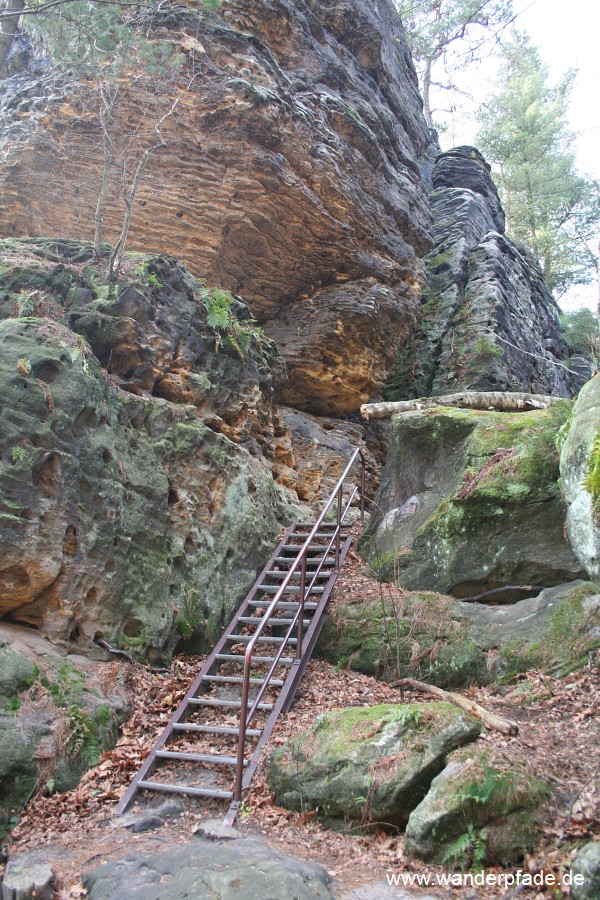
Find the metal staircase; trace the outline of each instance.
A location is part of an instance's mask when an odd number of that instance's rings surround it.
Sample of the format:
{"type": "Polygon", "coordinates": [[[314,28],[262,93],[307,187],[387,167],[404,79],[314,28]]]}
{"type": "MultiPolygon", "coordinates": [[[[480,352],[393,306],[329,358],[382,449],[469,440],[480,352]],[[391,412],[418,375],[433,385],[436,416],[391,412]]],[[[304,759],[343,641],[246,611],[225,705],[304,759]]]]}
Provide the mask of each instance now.
{"type": "Polygon", "coordinates": [[[365,461],[361,450],[355,450],[316,522],[290,526],[213,650],[114,811],[119,815],[127,810],[140,790],[230,800],[226,823],[232,824],[257,766],[260,753],[282,711],[288,711],[325,620],[325,606],[352,540],[343,522],[358,495],[362,519],[364,515],[365,461]],[[358,463],[358,479],[350,481],[358,463]]]}

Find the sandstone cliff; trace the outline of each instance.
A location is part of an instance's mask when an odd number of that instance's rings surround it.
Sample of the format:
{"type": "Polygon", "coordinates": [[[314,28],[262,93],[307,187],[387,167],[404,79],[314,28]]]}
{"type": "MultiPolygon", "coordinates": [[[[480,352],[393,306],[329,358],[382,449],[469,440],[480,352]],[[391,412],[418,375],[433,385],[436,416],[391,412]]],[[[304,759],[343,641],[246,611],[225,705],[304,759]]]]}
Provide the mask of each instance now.
{"type": "MultiPolygon", "coordinates": [[[[313,413],[339,415],[354,411],[382,385],[395,354],[408,337],[418,313],[423,277],[422,257],[430,245],[430,210],[416,160],[429,143],[414,72],[398,16],[389,0],[349,0],[331,5],[309,0],[227,2],[218,18],[166,3],[139,24],[151,38],[180,48],[178,71],[156,78],[133,70],[121,79],[104,120],[110,132],[109,183],[103,218],[104,239],[115,242],[123,219],[122,170],[131,173],[144,150],[157,143],[156,123],[179,101],[161,127],[161,144],[150,158],[134,206],[129,248],[174,254],[211,283],[241,293],[288,363],[289,383],[283,400],[313,413]]],[[[102,121],[106,109],[98,85],[42,69],[38,75],[24,73],[5,80],[0,109],[1,181],[4,200],[0,228],[5,235],[44,235],[92,239],[103,170],[102,121]]]]}
{"type": "Polygon", "coordinates": [[[560,362],[568,355],[558,320],[558,309],[533,259],[524,247],[515,245],[504,233],[504,216],[488,165],[476,148],[460,147],[439,156],[433,169],[430,199],[434,221],[434,245],[426,257],[427,283],[419,326],[410,343],[401,353],[386,391],[389,400],[445,394],[462,389],[524,391],[569,396],[581,386],[582,379],[560,362]]]}

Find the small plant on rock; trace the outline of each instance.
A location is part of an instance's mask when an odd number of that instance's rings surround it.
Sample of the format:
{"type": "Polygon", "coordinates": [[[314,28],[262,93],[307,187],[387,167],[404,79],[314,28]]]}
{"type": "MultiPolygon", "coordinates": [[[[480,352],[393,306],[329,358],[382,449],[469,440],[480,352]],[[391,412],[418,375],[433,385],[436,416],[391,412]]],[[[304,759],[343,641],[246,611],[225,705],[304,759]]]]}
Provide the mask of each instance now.
{"type": "Polygon", "coordinates": [[[484,828],[476,829],[473,824],[469,823],[466,831],[457,838],[447,849],[442,859],[442,865],[449,863],[459,866],[464,871],[468,869],[481,869],[485,858],[487,843],[487,833],[484,828]]]}

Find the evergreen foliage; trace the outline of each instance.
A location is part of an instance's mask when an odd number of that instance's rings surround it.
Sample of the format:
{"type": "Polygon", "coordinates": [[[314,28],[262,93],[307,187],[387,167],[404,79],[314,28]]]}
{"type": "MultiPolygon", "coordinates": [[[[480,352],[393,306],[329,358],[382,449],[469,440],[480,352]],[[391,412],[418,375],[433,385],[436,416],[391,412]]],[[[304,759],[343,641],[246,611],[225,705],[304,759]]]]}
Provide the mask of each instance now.
{"type": "Polygon", "coordinates": [[[524,242],[533,251],[550,289],[560,293],[572,284],[588,282],[599,266],[595,250],[596,234],[600,220],[600,185],[576,172],[573,138],[566,125],[569,97],[576,73],[569,70],[554,87],[548,83],[548,72],[537,49],[525,34],[516,32],[503,48],[503,62],[497,83],[480,115],[481,126],[477,144],[496,168],[495,176],[507,217],[507,231],[513,239],[524,242]]]}

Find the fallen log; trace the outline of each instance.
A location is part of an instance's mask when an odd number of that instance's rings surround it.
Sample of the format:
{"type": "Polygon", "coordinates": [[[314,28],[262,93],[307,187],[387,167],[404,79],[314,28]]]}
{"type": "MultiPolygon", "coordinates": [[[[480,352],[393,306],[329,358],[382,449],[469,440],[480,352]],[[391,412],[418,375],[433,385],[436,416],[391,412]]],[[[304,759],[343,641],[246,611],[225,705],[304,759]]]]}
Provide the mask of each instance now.
{"type": "Polygon", "coordinates": [[[363,404],[360,409],[363,419],[380,419],[407,412],[430,409],[438,406],[510,412],[528,411],[547,408],[565,399],[549,395],[532,394],[521,392],[491,392],[463,391],[453,394],[405,401],[373,403],[363,404]]]}
{"type": "Polygon", "coordinates": [[[480,719],[488,728],[498,731],[506,735],[513,736],[518,734],[518,725],[514,722],[501,718],[486,710],[478,704],[456,693],[447,691],[438,687],[421,682],[411,678],[405,678],[392,684],[391,687],[398,687],[402,690],[407,687],[413,690],[430,694],[438,699],[451,703],[480,719]]]}

